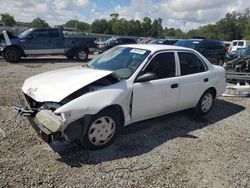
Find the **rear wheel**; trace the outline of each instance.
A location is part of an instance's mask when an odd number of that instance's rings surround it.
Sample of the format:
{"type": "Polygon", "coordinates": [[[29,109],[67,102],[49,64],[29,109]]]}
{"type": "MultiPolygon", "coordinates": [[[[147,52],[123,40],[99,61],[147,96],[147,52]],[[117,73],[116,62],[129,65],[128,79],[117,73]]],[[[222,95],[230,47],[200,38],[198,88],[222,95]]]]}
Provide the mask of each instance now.
{"type": "Polygon", "coordinates": [[[211,90],[207,90],[201,97],[198,104],[197,105],[194,110],[195,110],[196,113],[200,115],[204,115],[208,113],[211,109],[213,105],[214,99],[214,92],[211,90]]]}
{"type": "Polygon", "coordinates": [[[82,144],[87,147],[87,148],[92,150],[99,149],[106,147],[111,144],[118,133],[121,125],[120,124],[120,118],[117,113],[111,110],[111,109],[107,109],[100,112],[93,116],[92,117],[87,126],[87,129],[85,133],[84,138],[82,141],[82,144]]]}
{"type": "Polygon", "coordinates": [[[79,49],[77,50],[76,50],[75,54],[76,60],[82,62],[87,60],[88,58],[88,53],[86,49],[79,49]]]}
{"type": "Polygon", "coordinates": [[[19,62],[21,58],[21,50],[16,47],[10,47],[6,48],[3,52],[3,58],[6,60],[4,61],[11,62],[19,62]]]}

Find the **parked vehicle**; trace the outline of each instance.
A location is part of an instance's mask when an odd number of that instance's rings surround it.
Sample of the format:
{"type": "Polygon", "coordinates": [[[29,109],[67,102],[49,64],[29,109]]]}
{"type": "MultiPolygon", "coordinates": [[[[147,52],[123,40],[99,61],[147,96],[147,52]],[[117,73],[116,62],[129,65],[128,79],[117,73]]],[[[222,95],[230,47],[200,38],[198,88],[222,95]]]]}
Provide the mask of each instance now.
{"type": "Polygon", "coordinates": [[[250,46],[250,41],[248,40],[233,40],[230,47],[229,48],[229,52],[233,52],[240,48],[246,48],[249,44],[250,46]]]}
{"type": "Polygon", "coordinates": [[[52,28],[33,28],[25,31],[18,36],[10,37],[6,31],[2,32],[4,40],[1,41],[1,53],[4,59],[9,62],[17,62],[23,57],[34,55],[64,55],[69,58],[75,58],[79,61],[84,61],[88,58],[88,54],[94,52],[96,49],[95,38],[90,38],[86,37],[82,38],[76,37],[64,37],[63,33],[60,29],[52,28]]]}
{"type": "Polygon", "coordinates": [[[181,40],[175,43],[174,45],[179,46],[190,48],[196,50],[206,57],[212,64],[214,64],[222,66],[225,60],[226,52],[225,46],[224,46],[223,42],[217,40],[203,39],[188,39],[184,40],[181,40]]]}
{"type": "Polygon", "coordinates": [[[211,64],[205,57],[195,50],[181,47],[160,45],[124,45],[115,47],[102,54],[89,62],[86,66],[63,69],[49,72],[34,76],[26,80],[22,88],[24,99],[25,107],[15,105],[15,109],[22,115],[27,116],[39,134],[49,143],[55,141],[60,142],[64,141],[68,142],[79,141],[89,149],[100,149],[110,144],[118,133],[121,127],[135,122],[190,108],[194,108],[195,112],[200,115],[205,115],[211,110],[215,98],[223,93],[226,87],[224,68],[211,64]]]}
{"type": "Polygon", "coordinates": [[[232,52],[228,52],[226,55],[226,61],[230,61],[235,59],[244,55],[245,49],[246,48],[238,48],[236,51],[232,52]]]}
{"type": "MultiPolygon", "coordinates": [[[[250,44],[244,51],[244,53],[229,61],[225,62],[226,63],[222,66],[228,71],[233,71],[237,72],[248,73],[248,74],[242,76],[244,79],[249,81],[250,79],[250,48],[250,44]]],[[[231,73],[231,79],[233,75],[231,73]]],[[[232,53],[234,53],[233,51],[232,53]]],[[[240,76],[236,76],[238,77],[240,76]]],[[[240,78],[236,78],[238,79],[240,78]]]]}
{"type": "Polygon", "coordinates": [[[114,46],[126,44],[137,44],[136,40],[132,38],[124,37],[112,37],[103,43],[98,45],[99,52],[101,52],[101,53],[109,49],[114,47],[114,46]]]}
{"type": "Polygon", "coordinates": [[[178,39],[156,39],[152,41],[151,40],[150,44],[159,44],[168,45],[172,45],[179,41],[178,39]]]}

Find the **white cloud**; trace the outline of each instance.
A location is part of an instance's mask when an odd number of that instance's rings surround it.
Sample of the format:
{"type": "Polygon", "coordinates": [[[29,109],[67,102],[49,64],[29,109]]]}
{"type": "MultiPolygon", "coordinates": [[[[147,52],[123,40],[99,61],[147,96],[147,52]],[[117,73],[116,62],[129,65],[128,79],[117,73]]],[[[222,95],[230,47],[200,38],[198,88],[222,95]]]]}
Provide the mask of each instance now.
{"type": "Polygon", "coordinates": [[[111,0],[106,2],[110,5],[110,10],[99,5],[104,3],[104,1],[100,2],[87,0],[12,0],[0,0],[0,12],[5,13],[6,12],[14,16],[17,21],[30,21],[34,18],[39,17],[45,20],[51,25],[64,23],[68,20],[76,18],[86,22],[92,22],[94,19],[109,18],[111,13],[116,12],[120,14],[120,16],[129,19],[137,19],[142,20],[143,17],[147,16],[153,19],[158,18],[162,18],[164,27],[175,27],[182,28],[185,21],[186,30],[194,28],[210,23],[214,23],[223,17],[224,17],[227,12],[238,11],[243,11],[245,8],[250,7],[250,0],[131,0],[128,6],[123,6],[111,0]]]}
{"type": "Polygon", "coordinates": [[[227,12],[238,11],[243,11],[245,8],[250,7],[250,1],[248,0],[193,0],[162,0],[157,2],[153,2],[153,0],[131,0],[131,4],[128,6],[116,6],[115,9],[122,17],[129,19],[133,18],[141,20],[143,17],[147,16],[153,19],[159,17],[163,18],[163,25],[167,27],[175,27],[182,28],[184,21],[186,24],[186,30],[194,28],[210,23],[214,23],[223,17],[224,17],[227,12]]]}

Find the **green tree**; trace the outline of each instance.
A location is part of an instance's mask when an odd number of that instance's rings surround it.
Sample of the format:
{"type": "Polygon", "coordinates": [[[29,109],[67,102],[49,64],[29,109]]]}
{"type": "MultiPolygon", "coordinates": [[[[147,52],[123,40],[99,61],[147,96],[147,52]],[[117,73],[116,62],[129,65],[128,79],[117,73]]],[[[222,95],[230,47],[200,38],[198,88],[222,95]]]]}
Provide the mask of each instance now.
{"type": "Polygon", "coordinates": [[[248,20],[245,27],[244,34],[244,39],[249,40],[250,40],[250,20],[248,20]]]}
{"type": "Polygon", "coordinates": [[[151,31],[152,25],[151,24],[152,22],[150,18],[148,17],[144,17],[143,19],[142,26],[143,34],[142,32],[143,36],[151,36],[151,31]]]}
{"type": "Polygon", "coordinates": [[[112,29],[112,27],[110,23],[105,19],[97,19],[93,21],[91,25],[91,31],[94,33],[106,34],[110,34],[112,29]]]}
{"type": "Polygon", "coordinates": [[[7,13],[3,13],[5,14],[1,14],[1,20],[6,26],[10,26],[11,27],[15,25],[16,23],[16,22],[13,16],[12,16],[7,13]]]}
{"type": "Polygon", "coordinates": [[[41,19],[42,18],[36,18],[35,20],[34,18],[30,24],[31,27],[41,27],[39,28],[49,27],[49,25],[46,21],[41,19]]]}
{"type": "Polygon", "coordinates": [[[110,14],[110,15],[113,21],[114,20],[118,20],[119,16],[119,14],[117,13],[114,13],[110,14]]]}
{"type": "Polygon", "coordinates": [[[164,31],[162,27],[162,19],[160,18],[156,19],[155,18],[152,24],[151,31],[151,36],[156,38],[160,38],[164,37],[164,31]]]}
{"type": "Polygon", "coordinates": [[[85,31],[89,31],[90,29],[90,25],[88,23],[79,21],[77,20],[71,20],[67,21],[64,25],[64,27],[72,28],[76,28],[76,30],[85,31]]]}

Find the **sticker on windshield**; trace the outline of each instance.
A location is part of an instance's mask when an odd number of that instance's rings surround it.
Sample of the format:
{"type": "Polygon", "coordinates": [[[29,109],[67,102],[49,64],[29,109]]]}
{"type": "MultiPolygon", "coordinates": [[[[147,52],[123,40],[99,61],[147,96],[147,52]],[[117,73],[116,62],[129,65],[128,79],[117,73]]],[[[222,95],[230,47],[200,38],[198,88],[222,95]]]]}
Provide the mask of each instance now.
{"type": "Polygon", "coordinates": [[[135,53],[143,55],[146,51],[146,50],[137,49],[133,49],[129,52],[131,53],[135,53]]]}
{"type": "Polygon", "coordinates": [[[192,43],[197,44],[199,43],[199,41],[195,41],[192,43]]]}

